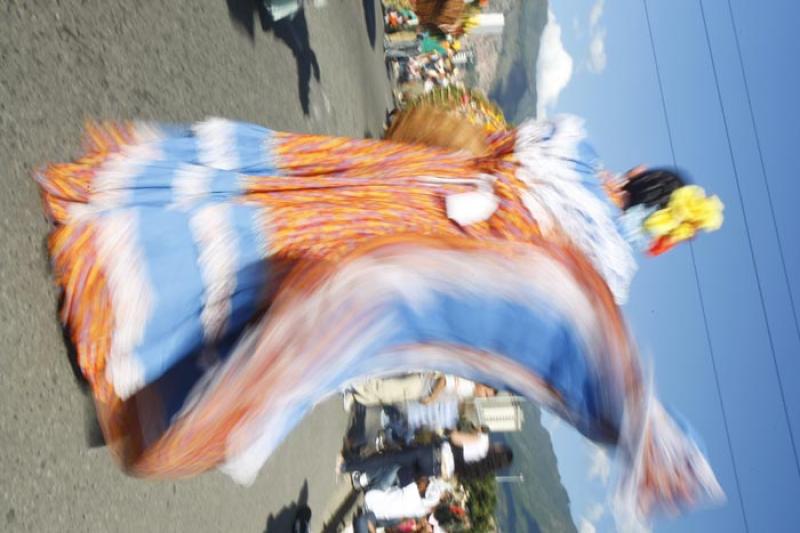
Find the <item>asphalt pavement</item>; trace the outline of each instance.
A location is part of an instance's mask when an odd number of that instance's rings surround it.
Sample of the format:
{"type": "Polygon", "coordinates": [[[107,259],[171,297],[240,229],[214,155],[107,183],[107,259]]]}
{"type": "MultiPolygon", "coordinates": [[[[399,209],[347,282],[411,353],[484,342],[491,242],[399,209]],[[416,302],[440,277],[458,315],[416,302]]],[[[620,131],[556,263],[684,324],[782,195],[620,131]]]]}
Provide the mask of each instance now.
{"type": "Polygon", "coordinates": [[[345,482],[337,482],[333,467],[346,421],[339,401],[334,399],[319,406],[272,457],[253,486],[240,487],[218,472],[176,482],[135,480],[121,473],[104,448],[94,446],[91,405],[69,362],[56,315],[57,294],[50,279],[44,241],[47,230],[31,172],[47,161],[68,161],[78,154],[82,127],[87,119],[147,119],[183,122],[218,116],[264,124],[274,129],[356,136],[379,136],[391,94],[382,58],[382,31],[377,0],[329,0],[327,8],[308,10],[289,24],[271,24],[258,9],[256,0],[3,0],[0,8],[0,286],[0,531],[70,532],[183,531],[287,532],[297,504],[308,503],[313,511],[312,525],[317,532],[349,491],[345,482]]]}

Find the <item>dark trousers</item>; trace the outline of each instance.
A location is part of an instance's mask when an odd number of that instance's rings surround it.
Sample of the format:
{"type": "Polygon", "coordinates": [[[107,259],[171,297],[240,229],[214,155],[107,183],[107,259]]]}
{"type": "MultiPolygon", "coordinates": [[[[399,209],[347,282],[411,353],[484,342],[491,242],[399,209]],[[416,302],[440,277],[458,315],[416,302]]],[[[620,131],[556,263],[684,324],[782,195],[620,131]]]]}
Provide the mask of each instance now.
{"type": "Polygon", "coordinates": [[[402,468],[398,465],[384,465],[372,471],[365,471],[368,478],[366,490],[379,490],[384,491],[396,486],[404,486],[404,482],[409,483],[411,482],[404,478],[408,477],[401,472],[402,468]]]}
{"type": "Polygon", "coordinates": [[[346,471],[350,472],[357,471],[366,473],[368,477],[376,476],[394,467],[398,467],[398,474],[401,485],[410,482],[408,478],[414,479],[421,476],[438,477],[440,473],[440,466],[437,457],[437,446],[433,444],[396,451],[391,451],[379,454],[375,454],[365,458],[352,458],[347,460],[344,466],[346,471]]]}

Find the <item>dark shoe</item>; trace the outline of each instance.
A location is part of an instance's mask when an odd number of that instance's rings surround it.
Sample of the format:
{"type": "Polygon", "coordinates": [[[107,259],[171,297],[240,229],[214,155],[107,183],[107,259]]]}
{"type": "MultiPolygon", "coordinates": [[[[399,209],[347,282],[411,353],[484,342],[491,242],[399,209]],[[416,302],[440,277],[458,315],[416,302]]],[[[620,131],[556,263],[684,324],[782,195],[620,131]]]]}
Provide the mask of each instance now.
{"type": "Polygon", "coordinates": [[[352,471],[351,474],[351,480],[354,490],[358,491],[362,491],[366,490],[368,482],[368,478],[366,474],[358,471],[352,471]]]}

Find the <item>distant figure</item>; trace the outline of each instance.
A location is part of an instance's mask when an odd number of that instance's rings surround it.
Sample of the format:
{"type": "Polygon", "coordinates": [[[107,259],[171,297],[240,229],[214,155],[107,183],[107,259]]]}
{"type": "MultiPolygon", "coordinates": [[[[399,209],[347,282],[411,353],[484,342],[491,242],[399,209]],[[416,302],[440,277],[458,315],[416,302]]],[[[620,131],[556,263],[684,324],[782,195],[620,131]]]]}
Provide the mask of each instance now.
{"type": "Polygon", "coordinates": [[[370,379],[352,386],[345,394],[345,407],[348,411],[353,401],[366,406],[389,405],[407,402],[418,401],[425,405],[433,402],[442,395],[456,396],[460,399],[475,397],[488,397],[496,395],[496,390],[488,386],[476,383],[470,380],[454,376],[430,372],[410,374],[402,377],[378,378],[370,379]]]}
{"type": "Polygon", "coordinates": [[[386,479],[408,479],[408,477],[434,477],[448,480],[456,476],[461,480],[480,478],[510,465],[513,459],[513,452],[507,445],[499,443],[490,444],[488,433],[483,432],[469,433],[454,431],[449,434],[449,439],[439,444],[433,444],[375,454],[364,458],[354,457],[345,459],[341,467],[343,471],[350,472],[356,488],[370,487],[375,478],[386,479]]]}
{"type": "MultiPolygon", "coordinates": [[[[364,498],[365,512],[354,520],[353,529],[355,533],[364,533],[376,531],[376,527],[397,526],[409,518],[421,518],[431,514],[445,494],[451,489],[450,485],[438,479],[421,478],[416,481],[400,487],[387,487],[375,488],[367,491],[364,498]]],[[[424,525],[422,531],[427,531],[424,525]]]]}
{"type": "Polygon", "coordinates": [[[419,22],[420,26],[434,27],[445,33],[452,33],[458,26],[465,10],[466,2],[463,0],[417,0],[415,9],[419,22]]]}

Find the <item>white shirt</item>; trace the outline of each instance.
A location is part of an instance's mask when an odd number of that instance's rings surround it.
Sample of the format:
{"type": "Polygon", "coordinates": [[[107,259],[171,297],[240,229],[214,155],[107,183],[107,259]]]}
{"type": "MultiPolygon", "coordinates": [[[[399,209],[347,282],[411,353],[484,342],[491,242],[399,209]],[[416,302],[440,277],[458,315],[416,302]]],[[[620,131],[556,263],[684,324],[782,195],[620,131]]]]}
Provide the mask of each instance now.
{"type": "Polygon", "coordinates": [[[431,510],[424,505],[416,483],[412,483],[401,488],[393,488],[386,490],[371,490],[366,493],[364,498],[365,506],[369,511],[373,512],[378,519],[414,518],[424,516],[431,510]]]}
{"type": "MultiPolygon", "coordinates": [[[[476,462],[481,460],[488,454],[489,446],[489,435],[486,433],[481,433],[479,437],[476,441],[467,443],[462,447],[464,459],[466,463],[476,462]]],[[[442,477],[449,478],[453,476],[455,467],[453,453],[450,443],[445,442],[442,446],[441,451],[441,459],[440,467],[442,477]]]]}
{"type": "Polygon", "coordinates": [[[475,392],[476,383],[467,379],[450,375],[445,375],[445,384],[444,393],[456,396],[460,398],[469,398],[474,396],[475,392]]]}
{"type": "Polygon", "coordinates": [[[423,505],[427,507],[429,510],[437,506],[444,495],[448,492],[452,490],[451,484],[438,477],[434,477],[429,479],[424,498],[423,499],[423,505]]]}
{"type": "Polygon", "coordinates": [[[365,507],[374,513],[378,519],[418,518],[427,515],[439,502],[444,494],[453,489],[450,484],[439,478],[430,478],[424,497],[420,496],[418,487],[416,483],[411,483],[401,488],[392,488],[384,491],[378,490],[370,490],[365,495],[365,507]]]}
{"type": "Polygon", "coordinates": [[[449,443],[444,443],[441,448],[440,467],[440,474],[443,478],[450,479],[453,475],[455,466],[454,463],[454,459],[451,447],[449,443]]]}
{"type": "Polygon", "coordinates": [[[462,447],[464,457],[464,461],[468,463],[472,462],[476,462],[486,457],[489,449],[489,437],[488,433],[481,433],[478,439],[473,442],[469,442],[462,447]]]}

